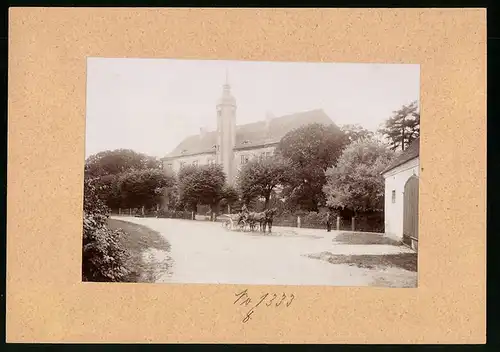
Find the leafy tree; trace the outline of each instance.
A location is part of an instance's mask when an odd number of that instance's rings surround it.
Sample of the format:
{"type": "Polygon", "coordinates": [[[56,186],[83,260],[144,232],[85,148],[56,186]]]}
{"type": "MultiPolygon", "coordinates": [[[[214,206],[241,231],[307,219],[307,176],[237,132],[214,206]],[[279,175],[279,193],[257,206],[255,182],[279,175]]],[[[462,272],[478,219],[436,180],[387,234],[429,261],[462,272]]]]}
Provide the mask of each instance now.
{"type": "Polygon", "coordinates": [[[162,203],[161,203],[163,208],[173,210],[181,210],[182,204],[180,200],[178,183],[176,179],[173,185],[166,187],[163,188],[162,193],[162,203]]]}
{"type": "Polygon", "coordinates": [[[117,175],[132,170],[155,169],[161,169],[161,163],[157,158],[143,154],[127,149],[117,149],[115,150],[108,150],[93,155],[87,158],[85,165],[85,173],[90,176],[117,175]]]}
{"type": "Polygon", "coordinates": [[[237,189],[230,185],[226,184],[222,189],[220,206],[223,207],[229,206],[232,207],[237,203],[239,199],[239,195],[237,189]]]}
{"type": "Polygon", "coordinates": [[[179,194],[181,202],[190,208],[195,211],[198,204],[209,205],[213,211],[218,204],[222,197],[224,184],[225,186],[226,177],[221,165],[215,164],[211,165],[205,165],[197,166],[191,165],[183,167],[179,172],[178,177],[179,194]]]}
{"type": "Polygon", "coordinates": [[[327,182],[323,189],[326,196],[328,206],[338,208],[349,209],[356,212],[375,211],[381,211],[384,207],[384,180],[380,173],[392,160],[396,153],[380,142],[373,139],[363,139],[352,143],[346,147],[339,159],[337,165],[328,169],[326,173],[327,182]]]}
{"type": "Polygon", "coordinates": [[[362,139],[372,138],[375,134],[373,132],[368,130],[357,124],[349,124],[341,126],[341,129],[344,133],[349,143],[362,139]]]}
{"type": "Polygon", "coordinates": [[[276,152],[291,163],[288,172],[289,177],[285,188],[282,193],[287,196],[288,202],[306,210],[318,211],[318,206],[325,201],[322,188],[326,181],[325,176],[325,172],[327,168],[335,164],[342,150],[347,143],[347,136],[335,125],[324,125],[315,123],[304,126],[294,130],[285,135],[279,143],[276,152]]]}
{"type": "Polygon", "coordinates": [[[189,183],[190,181],[198,178],[198,166],[192,165],[187,165],[180,168],[177,177],[177,189],[179,198],[179,202],[186,208],[193,211],[197,212],[197,206],[199,203],[199,198],[195,191],[194,191],[189,183]]]}
{"type": "Polygon", "coordinates": [[[165,187],[169,187],[174,185],[175,180],[173,176],[165,173],[163,170],[157,169],[147,169],[143,170],[135,170],[124,173],[119,177],[118,185],[122,198],[124,206],[134,208],[144,206],[150,208],[161,203],[163,191],[165,187]]]}
{"type": "Polygon", "coordinates": [[[88,177],[84,179],[83,234],[82,261],[82,277],[83,281],[95,281],[99,282],[118,281],[123,281],[129,273],[126,263],[129,255],[127,251],[120,246],[119,237],[124,234],[120,231],[112,231],[106,227],[107,214],[109,210],[101,200],[98,195],[95,185],[95,179],[88,177]]]}
{"type": "Polygon", "coordinates": [[[95,186],[98,193],[99,197],[109,208],[114,209],[121,207],[122,201],[122,196],[120,192],[118,181],[119,181],[119,175],[114,175],[110,174],[95,178],[95,186]]]}
{"type": "Polygon", "coordinates": [[[238,186],[244,202],[248,203],[252,200],[258,197],[263,197],[265,200],[265,208],[268,208],[271,195],[275,188],[288,180],[287,176],[290,166],[288,162],[279,156],[274,156],[276,157],[265,158],[261,160],[256,159],[252,160],[243,166],[238,175],[238,186]]]}
{"type": "Polygon", "coordinates": [[[398,110],[394,112],[392,117],[388,119],[379,131],[390,143],[391,149],[396,150],[398,149],[405,150],[413,140],[419,137],[420,131],[420,115],[417,102],[415,101],[411,103],[403,106],[398,110]]]}

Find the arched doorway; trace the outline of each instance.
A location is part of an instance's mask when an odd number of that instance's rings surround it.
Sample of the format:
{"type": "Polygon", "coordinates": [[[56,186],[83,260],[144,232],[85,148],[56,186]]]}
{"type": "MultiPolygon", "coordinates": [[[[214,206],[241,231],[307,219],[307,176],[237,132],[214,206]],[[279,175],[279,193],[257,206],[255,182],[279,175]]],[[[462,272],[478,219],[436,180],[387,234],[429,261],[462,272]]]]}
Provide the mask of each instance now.
{"type": "Polygon", "coordinates": [[[419,188],[419,177],[415,176],[410,177],[406,183],[404,189],[404,204],[403,227],[403,242],[407,244],[413,249],[418,250],[418,210],[419,188]]]}

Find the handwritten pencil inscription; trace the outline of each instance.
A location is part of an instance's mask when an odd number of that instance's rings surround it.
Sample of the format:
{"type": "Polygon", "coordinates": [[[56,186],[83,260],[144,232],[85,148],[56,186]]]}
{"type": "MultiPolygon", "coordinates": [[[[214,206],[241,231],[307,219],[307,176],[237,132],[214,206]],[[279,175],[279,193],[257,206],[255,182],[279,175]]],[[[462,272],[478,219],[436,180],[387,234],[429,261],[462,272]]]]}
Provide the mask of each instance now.
{"type": "Polygon", "coordinates": [[[294,294],[288,294],[282,293],[278,294],[274,293],[265,293],[257,298],[253,298],[248,294],[248,290],[246,289],[242,291],[235,294],[236,298],[233,304],[241,306],[250,307],[250,308],[245,315],[242,321],[243,323],[247,323],[251,318],[255,311],[259,306],[263,305],[270,308],[283,307],[287,308],[291,305],[295,298],[294,294]]]}

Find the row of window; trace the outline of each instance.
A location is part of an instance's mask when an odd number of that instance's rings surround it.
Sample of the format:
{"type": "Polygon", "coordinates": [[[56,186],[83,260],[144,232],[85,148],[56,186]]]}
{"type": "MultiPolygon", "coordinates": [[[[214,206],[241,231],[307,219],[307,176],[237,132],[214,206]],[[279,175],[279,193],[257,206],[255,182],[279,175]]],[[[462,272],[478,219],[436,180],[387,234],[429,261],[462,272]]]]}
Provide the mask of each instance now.
{"type": "MultiPolygon", "coordinates": [[[[195,166],[199,165],[199,161],[197,160],[195,160],[191,162],[191,165],[195,166]]],[[[215,164],[215,160],[213,159],[209,159],[208,162],[209,165],[215,164]]],[[[188,162],[180,162],[180,167],[181,167],[185,166],[189,164],[188,162]]],[[[168,167],[172,167],[172,164],[168,164],[168,167]]]]}
{"type": "MultiPolygon", "coordinates": [[[[266,158],[272,156],[272,152],[263,152],[258,155],[253,157],[258,157],[261,162],[264,158],[266,158]]],[[[241,157],[240,163],[243,164],[249,163],[251,155],[247,154],[242,154],[241,157]]]]}
{"type": "MultiPolygon", "coordinates": [[[[241,160],[240,159],[241,164],[245,164],[249,162],[250,161],[252,156],[254,157],[258,157],[261,161],[265,158],[272,156],[272,152],[263,152],[258,155],[258,156],[250,154],[244,154],[240,156],[241,160]]],[[[209,159],[207,164],[211,165],[216,163],[215,159],[209,159]]],[[[195,166],[199,165],[199,160],[195,160],[191,162],[191,165],[195,166]]],[[[188,162],[182,161],[180,163],[180,167],[183,167],[189,164],[188,162]]],[[[172,163],[170,163],[166,165],[168,166],[166,167],[172,168],[173,167],[172,163]]]]}

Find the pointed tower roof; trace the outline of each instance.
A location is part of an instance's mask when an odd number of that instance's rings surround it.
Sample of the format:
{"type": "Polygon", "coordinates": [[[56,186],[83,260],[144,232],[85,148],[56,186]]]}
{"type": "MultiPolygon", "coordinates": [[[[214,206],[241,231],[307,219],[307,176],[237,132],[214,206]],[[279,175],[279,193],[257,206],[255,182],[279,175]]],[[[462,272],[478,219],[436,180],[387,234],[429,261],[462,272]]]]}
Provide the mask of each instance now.
{"type": "Polygon", "coordinates": [[[232,97],[231,91],[231,87],[229,83],[229,76],[228,71],[226,68],[225,77],[225,82],[223,85],[223,90],[221,98],[220,97],[216,105],[229,105],[236,106],[236,100],[233,95],[232,97]]]}

